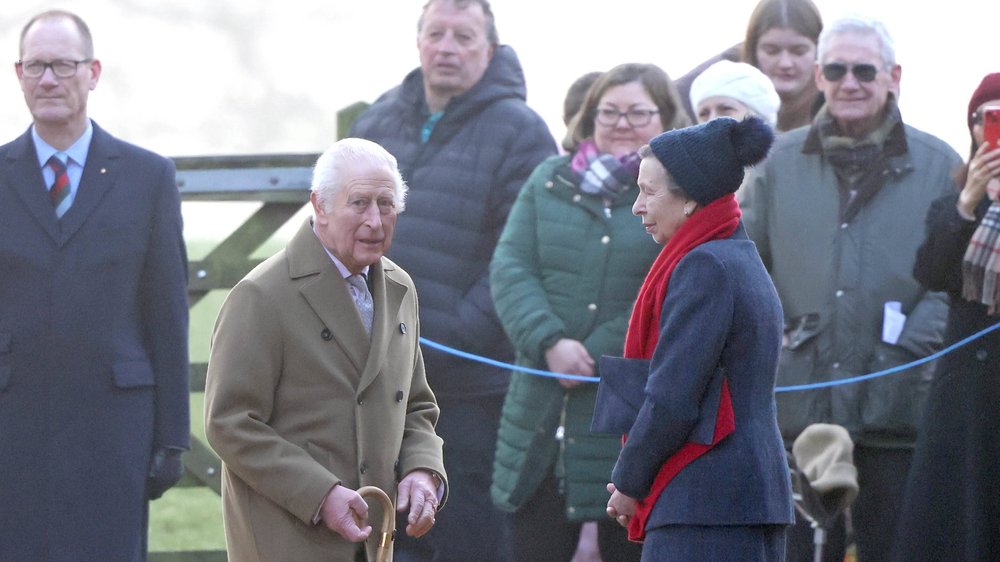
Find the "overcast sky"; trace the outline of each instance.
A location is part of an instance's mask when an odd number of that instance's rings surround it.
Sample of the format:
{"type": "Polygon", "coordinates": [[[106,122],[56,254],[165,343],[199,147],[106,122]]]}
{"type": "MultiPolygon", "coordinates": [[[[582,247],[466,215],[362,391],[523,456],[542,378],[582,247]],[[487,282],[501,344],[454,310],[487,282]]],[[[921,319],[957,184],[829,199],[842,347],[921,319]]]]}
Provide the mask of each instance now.
{"type": "MultiPolygon", "coordinates": [[[[415,42],[415,24],[424,0],[171,0],[83,0],[59,2],[25,0],[7,3],[0,15],[0,51],[9,63],[0,81],[0,140],[5,141],[23,132],[30,120],[13,70],[19,29],[33,13],[56,6],[76,11],[91,24],[104,73],[96,91],[91,94],[90,115],[118,136],[170,156],[282,152],[320,152],[336,139],[336,111],[357,100],[371,101],[418,64],[415,42]]],[[[579,74],[625,62],[654,62],[675,78],[708,57],[741,40],[756,0],[617,0],[493,0],[501,41],[515,47],[527,74],[529,104],[544,117],[557,137],[563,134],[560,112],[565,89],[579,74]]],[[[969,143],[964,119],[969,95],[986,72],[1000,71],[1000,3],[995,0],[952,0],[932,3],[886,0],[816,0],[827,22],[843,12],[863,12],[883,19],[897,41],[897,56],[903,67],[901,106],[904,120],[945,139],[966,157],[969,143]]]]}

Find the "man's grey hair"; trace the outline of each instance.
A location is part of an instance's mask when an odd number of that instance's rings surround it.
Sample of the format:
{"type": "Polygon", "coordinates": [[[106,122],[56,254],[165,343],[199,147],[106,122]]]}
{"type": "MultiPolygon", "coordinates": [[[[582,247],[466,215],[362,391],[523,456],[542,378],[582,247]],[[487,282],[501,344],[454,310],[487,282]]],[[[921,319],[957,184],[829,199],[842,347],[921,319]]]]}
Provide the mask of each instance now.
{"type": "Polygon", "coordinates": [[[486,36],[489,44],[495,48],[499,43],[499,38],[494,16],[490,4],[488,0],[429,0],[423,7],[417,26],[418,36],[422,29],[424,16],[433,3],[446,1],[451,2],[453,6],[459,9],[465,9],[472,5],[480,5],[486,21],[486,36]]]}
{"type": "Polygon", "coordinates": [[[832,37],[843,34],[873,35],[878,39],[880,46],[880,55],[887,69],[894,67],[896,63],[894,42],[882,22],[865,16],[854,15],[841,18],[825,26],[819,36],[817,47],[817,60],[821,65],[826,62],[825,57],[828,51],[832,37]]]}
{"type": "Polygon", "coordinates": [[[394,203],[397,213],[404,212],[407,187],[399,171],[396,158],[381,146],[368,140],[357,138],[345,138],[336,142],[318,158],[313,170],[311,191],[316,194],[319,205],[329,212],[331,203],[339,191],[351,178],[346,176],[351,163],[367,163],[384,168],[392,175],[394,192],[394,203]]]}

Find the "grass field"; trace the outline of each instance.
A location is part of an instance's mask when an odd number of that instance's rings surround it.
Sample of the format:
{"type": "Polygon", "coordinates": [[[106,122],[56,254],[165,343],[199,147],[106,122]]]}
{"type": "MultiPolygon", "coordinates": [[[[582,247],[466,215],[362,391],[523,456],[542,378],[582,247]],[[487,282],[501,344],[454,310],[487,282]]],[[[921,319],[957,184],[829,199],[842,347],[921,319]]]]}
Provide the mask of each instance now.
{"type": "MultiPolygon", "coordinates": [[[[175,487],[167,492],[164,496],[150,504],[149,551],[162,551],[225,550],[225,543],[222,522],[221,499],[215,492],[206,487],[175,487]]],[[[204,398],[203,393],[192,393],[191,398],[192,424],[192,437],[204,440],[203,410],[204,398]]]]}

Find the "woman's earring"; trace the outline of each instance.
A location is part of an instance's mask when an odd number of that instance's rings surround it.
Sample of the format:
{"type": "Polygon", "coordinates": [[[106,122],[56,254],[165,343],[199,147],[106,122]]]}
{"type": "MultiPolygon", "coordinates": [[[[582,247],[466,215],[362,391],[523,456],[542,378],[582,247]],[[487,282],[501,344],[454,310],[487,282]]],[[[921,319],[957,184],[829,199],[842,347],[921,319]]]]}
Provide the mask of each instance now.
{"type": "Polygon", "coordinates": [[[683,212],[686,217],[688,217],[692,214],[693,210],[691,207],[685,207],[683,212]]]}

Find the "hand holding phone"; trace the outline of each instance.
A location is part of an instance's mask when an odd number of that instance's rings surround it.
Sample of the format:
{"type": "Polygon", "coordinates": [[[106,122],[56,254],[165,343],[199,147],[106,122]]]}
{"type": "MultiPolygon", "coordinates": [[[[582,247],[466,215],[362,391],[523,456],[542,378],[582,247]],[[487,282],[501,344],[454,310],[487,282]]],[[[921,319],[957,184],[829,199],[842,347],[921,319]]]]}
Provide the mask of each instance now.
{"type": "Polygon", "coordinates": [[[984,142],[989,143],[989,150],[992,150],[1000,146],[1000,116],[1000,106],[996,105],[992,105],[983,107],[983,134],[984,142]]]}

